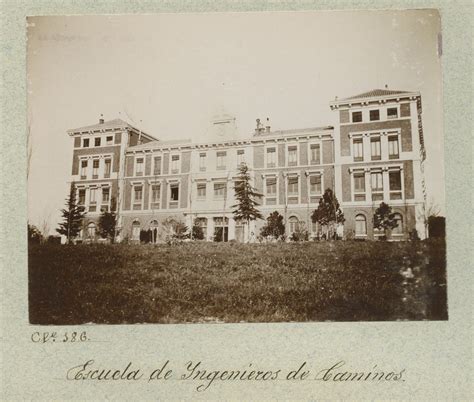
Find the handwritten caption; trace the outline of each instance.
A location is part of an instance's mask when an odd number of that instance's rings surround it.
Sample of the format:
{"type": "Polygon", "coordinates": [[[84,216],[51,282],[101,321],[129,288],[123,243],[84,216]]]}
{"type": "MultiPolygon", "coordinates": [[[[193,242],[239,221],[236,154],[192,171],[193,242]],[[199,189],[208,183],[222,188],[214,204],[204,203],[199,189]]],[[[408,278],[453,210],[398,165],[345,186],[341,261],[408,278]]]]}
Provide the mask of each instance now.
{"type": "Polygon", "coordinates": [[[148,369],[138,366],[132,362],[128,362],[121,368],[105,368],[92,359],[66,370],[66,380],[75,381],[144,381],[151,382],[176,380],[190,382],[195,381],[195,391],[202,392],[208,390],[215,382],[242,381],[269,382],[279,380],[293,382],[309,380],[327,382],[405,382],[406,369],[390,370],[384,370],[374,366],[368,370],[359,370],[351,368],[345,361],[339,361],[327,367],[314,369],[306,361],[291,369],[274,368],[265,370],[255,367],[253,363],[249,363],[245,368],[237,369],[223,369],[217,370],[208,368],[200,361],[188,361],[183,367],[172,368],[172,363],[168,360],[154,368],[148,369]]]}

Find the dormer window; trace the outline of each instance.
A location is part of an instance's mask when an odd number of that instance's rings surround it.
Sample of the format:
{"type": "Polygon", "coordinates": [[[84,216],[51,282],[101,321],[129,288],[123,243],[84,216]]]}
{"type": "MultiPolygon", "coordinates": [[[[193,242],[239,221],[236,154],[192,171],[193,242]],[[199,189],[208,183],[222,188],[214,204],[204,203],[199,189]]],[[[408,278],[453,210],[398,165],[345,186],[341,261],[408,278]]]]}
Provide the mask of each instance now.
{"type": "Polygon", "coordinates": [[[95,147],[99,147],[101,144],[101,139],[102,138],[98,137],[94,139],[94,145],[95,147]]]}
{"type": "Polygon", "coordinates": [[[180,159],[179,155],[172,155],[171,160],[171,173],[174,174],[180,173],[179,172],[179,159],[180,159]]]}
{"type": "Polygon", "coordinates": [[[89,138],[84,138],[83,141],[83,148],[88,148],[89,146],[89,138]]]}
{"type": "Polygon", "coordinates": [[[295,145],[293,146],[289,146],[288,149],[288,166],[296,166],[297,164],[297,146],[295,145]]]}
{"type": "Polygon", "coordinates": [[[107,136],[106,139],[106,144],[109,145],[113,145],[113,136],[107,136]]]}

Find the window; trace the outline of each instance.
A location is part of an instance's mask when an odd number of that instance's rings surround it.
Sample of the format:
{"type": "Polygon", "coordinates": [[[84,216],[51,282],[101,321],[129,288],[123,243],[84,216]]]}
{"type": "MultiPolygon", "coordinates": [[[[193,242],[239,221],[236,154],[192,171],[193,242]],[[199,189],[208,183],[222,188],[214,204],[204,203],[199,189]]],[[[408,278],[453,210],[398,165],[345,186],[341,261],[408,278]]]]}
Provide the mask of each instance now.
{"type": "Polygon", "coordinates": [[[297,146],[289,146],[288,149],[288,166],[296,166],[297,164],[297,146]]]}
{"type": "Polygon", "coordinates": [[[370,110],[369,115],[370,122],[371,121],[376,121],[380,120],[380,112],[377,108],[376,110],[370,110]]]}
{"type": "Polygon", "coordinates": [[[218,199],[222,199],[225,198],[226,194],[226,183],[214,183],[214,198],[218,199]]]}
{"type": "Polygon", "coordinates": [[[106,145],[113,145],[113,136],[107,136],[106,139],[106,145]]]}
{"type": "Polygon", "coordinates": [[[358,236],[366,236],[367,234],[367,227],[365,215],[359,214],[355,216],[355,235],[358,236]]]}
{"type": "Polygon", "coordinates": [[[88,138],[84,138],[83,141],[83,146],[84,148],[88,148],[89,146],[89,140],[88,138]]]}
{"type": "Polygon", "coordinates": [[[297,231],[299,227],[299,221],[297,217],[293,216],[291,217],[290,217],[288,221],[289,225],[289,230],[290,234],[291,234],[297,231]]]}
{"type": "Polygon", "coordinates": [[[171,160],[171,172],[172,174],[176,174],[179,173],[179,164],[180,156],[178,155],[172,155],[171,160]]]}
{"type": "Polygon", "coordinates": [[[389,157],[389,159],[398,159],[399,157],[399,146],[398,135],[392,135],[388,137],[389,157]]]}
{"type": "Polygon", "coordinates": [[[374,201],[379,200],[383,200],[383,185],[382,172],[371,172],[371,178],[372,200],[374,201]]]}
{"type": "Polygon", "coordinates": [[[135,171],[135,175],[138,176],[142,176],[144,171],[144,158],[142,157],[138,158],[136,158],[135,163],[136,164],[135,171]]]}
{"type": "Polygon", "coordinates": [[[320,144],[311,144],[310,147],[310,163],[311,165],[315,165],[320,164],[320,144]]]}
{"type": "Polygon", "coordinates": [[[197,198],[202,200],[205,199],[206,199],[206,194],[207,184],[205,183],[197,183],[197,198]]]}
{"type": "Polygon", "coordinates": [[[142,208],[143,189],[142,185],[135,185],[133,188],[133,210],[141,210],[142,208]]]}
{"type": "Polygon", "coordinates": [[[295,177],[289,177],[288,180],[288,186],[287,190],[288,194],[288,204],[297,204],[299,200],[299,179],[296,175],[295,177]]]}
{"type": "Polygon", "coordinates": [[[395,170],[393,171],[389,171],[389,177],[390,199],[392,200],[397,200],[402,199],[401,173],[400,170],[395,170]]]}
{"type": "Polygon", "coordinates": [[[370,141],[371,145],[371,160],[380,160],[381,158],[381,140],[379,136],[375,137],[372,137],[370,141]]]}
{"type": "Polygon", "coordinates": [[[155,156],[153,160],[154,162],[153,174],[156,176],[159,175],[161,175],[161,164],[162,160],[161,156],[155,156]]]}
{"type": "Polygon", "coordinates": [[[89,212],[96,212],[97,210],[97,188],[92,188],[90,189],[89,206],[89,212]]]}
{"type": "Polygon", "coordinates": [[[237,150],[237,167],[240,167],[242,163],[245,163],[245,151],[243,150],[237,150]]]}
{"type": "Polygon", "coordinates": [[[170,185],[170,197],[169,208],[178,208],[179,202],[179,183],[173,183],[171,184],[170,185]]]}
{"type": "Polygon", "coordinates": [[[199,170],[202,172],[206,171],[206,153],[200,153],[199,156],[199,170]]]}
{"type": "Polygon", "coordinates": [[[135,220],[132,224],[132,240],[139,241],[140,239],[140,222],[137,220],[135,220]]]}
{"type": "Polygon", "coordinates": [[[103,188],[102,189],[102,203],[108,203],[110,200],[110,189],[109,187],[105,187],[103,188]]]}
{"type": "Polygon", "coordinates": [[[387,119],[393,119],[398,118],[398,108],[396,107],[390,107],[392,108],[387,108],[387,119]]]}
{"type": "Polygon", "coordinates": [[[363,159],[363,142],[362,138],[355,138],[353,141],[353,147],[354,161],[362,161],[363,159]]]}
{"type": "Polygon", "coordinates": [[[85,198],[86,190],[84,189],[79,189],[78,194],[78,204],[80,205],[84,205],[85,203],[85,198]]]}
{"type": "Polygon", "coordinates": [[[111,159],[105,159],[104,162],[104,176],[105,178],[109,178],[111,173],[111,159]]]}
{"type": "Polygon", "coordinates": [[[277,187],[277,181],[276,177],[270,177],[266,178],[266,196],[265,201],[266,205],[275,205],[276,203],[277,187]]]}
{"type": "Polygon", "coordinates": [[[159,184],[152,184],[151,187],[151,209],[156,209],[160,208],[161,190],[161,185],[159,184]]]}
{"type": "Polygon", "coordinates": [[[99,159],[94,159],[93,162],[93,166],[92,177],[93,179],[97,179],[98,177],[99,163],[100,163],[99,159]]]}
{"type": "Polygon", "coordinates": [[[402,216],[398,213],[394,214],[394,219],[397,224],[397,226],[396,227],[392,229],[392,235],[403,235],[403,220],[402,216]]]}
{"type": "Polygon", "coordinates": [[[150,223],[151,239],[150,239],[152,243],[156,243],[158,238],[158,228],[159,224],[157,220],[152,220],[150,223]]]}
{"type": "Polygon", "coordinates": [[[101,144],[101,139],[102,138],[98,137],[94,139],[94,145],[95,147],[99,147],[101,144]]]}
{"type": "Polygon", "coordinates": [[[88,224],[87,229],[87,238],[90,239],[94,239],[96,235],[96,228],[95,224],[91,222],[91,223],[88,224]]]}
{"type": "Polygon", "coordinates": [[[87,177],[87,168],[88,164],[87,160],[82,160],[81,163],[81,171],[80,173],[81,179],[86,179],[87,177]]]}
{"type": "Polygon", "coordinates": [[[217,170],[225,170],[226,168],[226,151],[221,151],[217,152],[217,170]]]}
{"type": "Polygon", "coordinates": [[[272,148],[267,148],[266,152],[267,160],[267,167],[270,168],[277,166],[276,165],[276,148],[272,148]]]}
{"type": "Polygon", "coordinates": [[[362,122],[362,111],[358,111],[356,112],[352,112],[352,122],[362,122]]]}
{"type": "Polygon", "coordinates": [[[365,187],[365,173],[363,172],[355,172],[353,176],[354,184],[354,201],[364,201],[366,200],[365,187]]]}
{"type": "Polygon", "coordinates": [[[318,175],[313,175],[309,176],[309,183],[310,199],[310,203],[315,203],[319,202],[319,197],[322,193],[322,179],[321,175],[317,174],[318,175]]]}

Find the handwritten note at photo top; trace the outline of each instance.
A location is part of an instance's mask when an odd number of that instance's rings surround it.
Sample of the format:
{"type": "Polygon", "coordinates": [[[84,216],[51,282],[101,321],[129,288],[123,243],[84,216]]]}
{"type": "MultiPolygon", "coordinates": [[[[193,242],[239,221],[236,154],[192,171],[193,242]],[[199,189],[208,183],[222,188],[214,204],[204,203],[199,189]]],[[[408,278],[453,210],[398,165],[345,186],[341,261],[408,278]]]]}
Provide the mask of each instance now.
{"type": "MultiPolygon", "coordinates": [[[[282,399],[402,399],[465,395],[462,374],[452,368],[452,361],[464,362],[463,348],[468,342],[458,324],[460,313],[455,274],[445,272],[462,252],[449,225],[452,220],[445,198],[445,161],[441,64],[452,49],[448,30],[441,35],[441,16],[437,10],[139,14],[139,4],[135,13],[107,15],[94,4],[86,16],[69,9],[54,16],[28,16],[26,25],[27,117],[27,147],[26,159],[28,215],[21,225],[24,245],[22,261],[12,248],[11,271],[6,272],[5,287],[16,298],[3,309],[11,315],[5,335],[5,372],[23,374],[6,377],[5,399],[249,400],[282,399]]],[[[9,216],[17,214],[15,203],[10,202],[9,216]]]]}

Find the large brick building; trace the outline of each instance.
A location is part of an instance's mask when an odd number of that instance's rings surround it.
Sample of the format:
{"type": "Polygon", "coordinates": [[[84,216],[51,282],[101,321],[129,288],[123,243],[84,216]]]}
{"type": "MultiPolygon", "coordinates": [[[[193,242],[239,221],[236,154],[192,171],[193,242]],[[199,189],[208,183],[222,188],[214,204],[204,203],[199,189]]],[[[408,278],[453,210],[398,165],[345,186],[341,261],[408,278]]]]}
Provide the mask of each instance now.
{"type": "MultiPolygon", "coordinates": [[[[339,231],[346,237],[373,239],[382,234],[373,229],[372,215],[382,200],[392,206],[399,224],[392,234],[393,239],[406,239],[414,228],[422,238],[425,234],[420,212],[424,199],[423,163],[425,156],[421,118],[421,98],[419,93],[382,89],[331,102],[330,108],[338,114],[338,123],[333,126],[288,130],[272,131],[270,125],[257,121],[255,132],[247,139],[235,139],[235,118],[226,114],[218,116],[211,122],[215,140],[203,143],[188,141],[161,141],[118,119],[67,131],[74,139],[72,179],[77,185],[79,202],[85,206],[87,212],[81,239],[97,239],[97,223],[101,210],[113,208],[112,200],[116,200],[120,238],[139,241],[141,231],[152,229],[152,241],[160,241],[165,236],[163,223],[171,219],[185,223],[189,228],[194,221],[202,225],[207,240],[247,240],[246,227],[233,219],[231,206],[235,203],[233,188],[239,165],[244,162],[249,166],[254,185],[263,196],[260,209],[264,216],[276,210],[284,216],[288,235],[303,224],[313,237],[319,233],[318,225],[312,223],[310,217],[325,189],[331,188],[336,194],[347,220],[339,231]]],[[[257,235],[264,221],[255,221],[249,229],[257,235]]]]}

